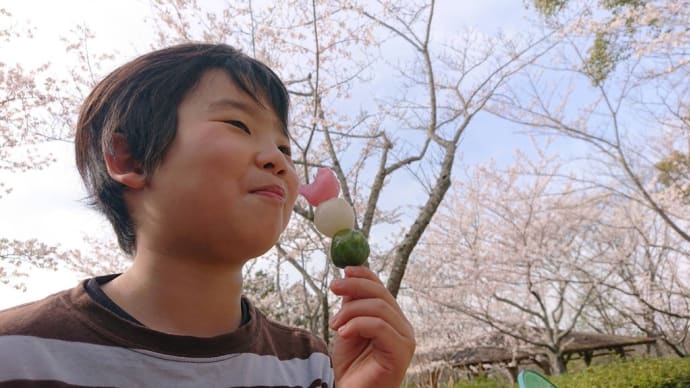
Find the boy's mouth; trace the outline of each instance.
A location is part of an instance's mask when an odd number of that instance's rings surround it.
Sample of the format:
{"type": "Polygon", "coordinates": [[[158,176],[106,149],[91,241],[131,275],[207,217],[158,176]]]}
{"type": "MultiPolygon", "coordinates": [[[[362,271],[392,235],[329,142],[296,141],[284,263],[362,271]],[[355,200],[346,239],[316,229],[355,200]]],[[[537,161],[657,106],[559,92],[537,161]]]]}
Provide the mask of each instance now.
{"type": "Polygon", "coordinates": [[[284,188],[278,185],[266,185],[268,186],[263,186],[257,189],[252,190],[250,193],[264,196],[270,198],[276,199],[284,201],[286,196],[286,193],[284,188]]]}

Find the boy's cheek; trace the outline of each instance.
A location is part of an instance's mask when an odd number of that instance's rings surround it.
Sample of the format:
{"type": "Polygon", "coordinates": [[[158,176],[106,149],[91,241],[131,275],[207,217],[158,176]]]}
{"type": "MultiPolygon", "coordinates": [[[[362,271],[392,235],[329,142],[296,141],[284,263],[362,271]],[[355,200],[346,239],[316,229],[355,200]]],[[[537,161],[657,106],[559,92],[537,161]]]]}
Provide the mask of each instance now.
{"type": "Polygon", "coordinates": [[[289,170],[290,177],[288,182],[289,188],[289,198],[287,198],[291,209],[294,204],[297,198],[298,194],[298,190],[300,182],[295,169],[294,166],[290,166],[290,172],[289,170]]]}
{"type": "Polygon", "coordinates": [[[293,204],[295,203],[291,204],[289,208],[287,209],[286,210],[283,222],[281,233],[286,229],[290,221],[292,214],[292,205],[295,205],[293,204]]]}

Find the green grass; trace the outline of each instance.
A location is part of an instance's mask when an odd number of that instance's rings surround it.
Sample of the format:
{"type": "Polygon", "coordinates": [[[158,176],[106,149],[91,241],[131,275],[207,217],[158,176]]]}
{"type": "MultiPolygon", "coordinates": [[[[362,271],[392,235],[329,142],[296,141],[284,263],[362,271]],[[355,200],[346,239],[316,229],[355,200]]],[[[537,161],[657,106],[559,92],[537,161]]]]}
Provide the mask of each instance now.
{"type": "Polygon", "coordinates": [[[604,388],[627,388],[631,387],[646,388],[665,388],[690,387],[690,358],[665,358],[651,359],[641,358],[630,361],[620,361],[604,365],[597,365],[578,372],[550,378],[558,387],[569,388],[595,388],[599,387],[604,388]]]}
{"type": "MultiPolygon", "coordinates": [[[[487,378],[479,378],[469,382],[461,385],[457,385],[454,387],[471,388],[497,388],[512,387],[512,386],[503,381],[498,381],[493,379],[487,378]]],[[[517,387],[517,384],[514,386],[517,387]]]]}
{"type": "MultiPolygon", "coordinates": [[[[606,364],[592,366],[579,371],[555,377],[548,378],[560,388],[681,388],[690,387],[690,358],[670,358],[640,358],[628,361],[616,361],[606,364]]],[[[486,378],[480,378],[472,381],[457,383],[452,388],[513,388],[518,386],[486,378]]]]}

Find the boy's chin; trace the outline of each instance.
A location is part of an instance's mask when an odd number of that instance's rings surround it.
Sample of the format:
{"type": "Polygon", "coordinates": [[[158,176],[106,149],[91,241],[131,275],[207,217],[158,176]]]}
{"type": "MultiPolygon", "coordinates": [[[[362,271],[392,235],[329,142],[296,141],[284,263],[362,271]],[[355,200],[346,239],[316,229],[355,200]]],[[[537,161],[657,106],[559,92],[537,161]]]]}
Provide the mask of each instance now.
{"type": "Polygon", "coordinates": [[[271,250],[277,242],[277,239],[263,239],[259,241],[255,240],[253,242],[251,251],[247,255],[249,259],[257,258],[265,254],[271,250]]]}
{"type": "Polygon", "coordinates": [[[239,259],[250,260],[264,255],[272,249],[279,240],[282,230],[278,231],[273,228],[266,228],[263,230],[250,233],[246,230],[240,235],[235,235],[224,241],[215,241],[221,245],[215,248],[216,254],[220,254],[220,257],[234,257],[239,259]],[[222,249],[218,252],[216,249],[222,249]]]}

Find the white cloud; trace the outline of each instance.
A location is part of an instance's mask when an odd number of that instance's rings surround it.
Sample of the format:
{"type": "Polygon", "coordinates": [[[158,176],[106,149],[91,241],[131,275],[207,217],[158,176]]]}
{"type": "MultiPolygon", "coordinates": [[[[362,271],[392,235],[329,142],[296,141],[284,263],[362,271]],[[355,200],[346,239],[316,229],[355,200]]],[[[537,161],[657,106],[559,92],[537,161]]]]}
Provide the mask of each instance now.
{"type": "Polygon", "coordinates": [[[3,295],[0,299],[0,310],[21,304],[26,303],[43,298],[56,292],[76,286],[82,277],[74,273],[64,270],[56,271],[36,269],[31,271],[30,277],[23,280],[27,287],[27,291],[21,291],[5,284],[0,284],[0,295],[3,295]]]}
{"type": "MultiPolygon", "coordinates": [[[[72,151],[73,145],[65,142],[53,142],[37,147],[42,152],[51,152],[56,158],[56,162],[43,170],[11,174],[4,172],[0,175],[0,180],[14,191],[0,199],[0,236],[12,239],[27,239],[36,238],[49,244],[59,244],[65,248],[84,248],[83,235],[98,236],[111,235],[110,227],[102,216],[89,208],[83,200],[85,193],[73,161],[72,151]]],[[[26,285],[27,290],[23,292],[5,284],[0,284],[0,309],[12,306],[41,298],[65,288],[73,287],[83,275],[63,269],[56,271],[37,269],[31,269],[29,277],[16,280],[26,285]]]]}
{"type": "Polygon", "coordinates": [[[149,2],[137,0],[101,1],[77,0],[53,1],[31,0],[21,0],[2,5],[12,14],[13,27],[18,30],[32,27],[35,35],[30,39],[13,39],[2,47],[2,56],[4,61],[35,65],[50,62],[55,65],[62,66],[69,65],[61,38],[68,37],[78,25],[87,25],[94,32],[95,36],[91,43],[93,48],[106,53],[118,52],[127,56],[148,49],[153,35],[152,27],[146,24],[144,18],[150,14],[149,2]]]}
{"type": "Polygon", "coordinates": [[[0,214],[3,220],[0,224],[0,236],[22,239],[37,237],[44,241],[72,247],[81,246],[82,234],[88,233],[93,234],[102,228],[102,217],[88,207],[84,200],[86,194],[73,161],[73,145],[65,142],[53,142],[39,145],[40,152],[49,152],[56,157],[56,162],[44,169],[22,173],[13,173],[3,172],[0,176],[0,180],[7,186],[12,188],[12,192],[0,199],[0,214]]]}

